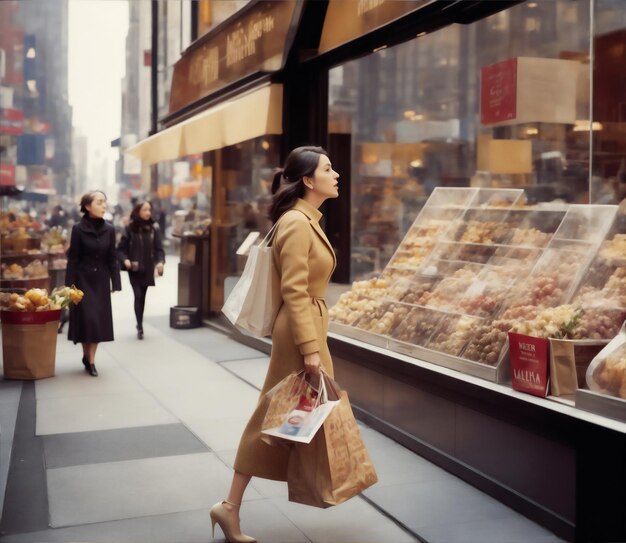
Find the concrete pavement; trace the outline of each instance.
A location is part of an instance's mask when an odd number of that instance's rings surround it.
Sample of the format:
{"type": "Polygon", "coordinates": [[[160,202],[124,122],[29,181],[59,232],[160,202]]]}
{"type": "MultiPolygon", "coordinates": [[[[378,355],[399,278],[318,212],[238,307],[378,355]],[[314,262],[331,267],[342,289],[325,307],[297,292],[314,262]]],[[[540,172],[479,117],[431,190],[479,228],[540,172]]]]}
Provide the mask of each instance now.
{"type": "MultiPolygon", "coordinates": [[[[268,357],[214,329],[174,330],[169,327],[169,308],[177,302],[176,258],[169,257],[165,275],[148,293],[143,342],[136,339],[132,293],[125,273],[122,293],[113,294],[115,342],[100,344],[96,361],[100,376],[94,379],[83,371],[80,348],[59,335],[55,377],[34,382],[0,381],[0,497],[4,494],[0,541],[10,543],[81,542],[152,543],[190,543],[212,541],[208,507],[224,497],[228,489],[236,447],[246,421],[255,406],[268,363],[268,357]]],[[[321,510],[288,502],[286,484],[253,478],[245,499],[242,515],[242,529],[262,542],[366,543],[422,541],[448,543],[558,542],[556,536],[368,427],[360,427],[378,471],[380,482],[362,495],[338,507],[321,510]]],[[[216,528],[216,541],[223,541],[223,534],[216,528]]]]}

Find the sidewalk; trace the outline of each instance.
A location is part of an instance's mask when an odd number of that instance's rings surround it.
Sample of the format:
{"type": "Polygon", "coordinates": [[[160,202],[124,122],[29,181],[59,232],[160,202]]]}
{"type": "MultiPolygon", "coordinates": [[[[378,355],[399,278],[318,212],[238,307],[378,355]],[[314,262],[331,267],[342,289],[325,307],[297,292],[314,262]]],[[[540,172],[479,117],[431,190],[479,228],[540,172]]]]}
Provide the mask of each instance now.
{"type": "MultiPolygon", "coordinates": [[[[55,378],[31,382],[0,381],[0,498],[4,495],[0,535],[2,543],[88,542],[143,543],[196,543],[212,541],[208,507],[223,498],[228,490],[237,441],[256,403],[269,358],[213,329],[176,330],[169,328],[169,307],[176,304],[176,258],[169,257],[165,275],[148,294],[143,342],[136,339],[130,284],[123,273],[123,292],[112,295],[116,341],[100,345],[97,355],[98,378],[89,377],[82,368],[80,346],[74,346],[63,333],[58,339],[55,378]]],[[[360,496],[340,506],[323,510],[290,503],[285,484],[254,478],[246,495],[242,517],[242,529],[265,543],[366,543],[427,541],[431,543],[544,543],[561,541],[551,533],[368,427],[360,426],[381,481],[360,496]]],[[[216,541],[224,541],[222,532],[216,527],[216,541]]]]}

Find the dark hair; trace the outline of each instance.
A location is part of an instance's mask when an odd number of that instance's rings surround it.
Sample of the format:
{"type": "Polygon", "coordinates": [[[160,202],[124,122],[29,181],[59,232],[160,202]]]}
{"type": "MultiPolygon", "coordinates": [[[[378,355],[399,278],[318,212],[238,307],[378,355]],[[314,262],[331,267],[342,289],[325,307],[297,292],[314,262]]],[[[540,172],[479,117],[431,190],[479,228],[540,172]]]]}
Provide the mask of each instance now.
{"type": "Polygon", "coordinates": [[[131,222],[141,220],[140,214],[139,214],[141,209],[146,202],[150,207],[151,211],[153,210],[153,206],[151,202],[147,200],[139,200],[134,206],[131,212],[130,216],[130,220],[131,222]]]}
{"type": "Polygon", "coordinates": [[[106,200],[107,199],[106,195],[103,191],[99,190],[93,190],[95,191],[90,191],[86,193],[81,197],[80,206],[80,210],[84,215],[88,214],[87,206],[92,204],[93,200],[96,198],[96,194],[102,194],[106,200]]]}
{"type": "Polygon", "coordinates": [[[322,147],[308,146],[302,146],[292,150],[285,161],[284,168],[276,171],[272,184],[272,190],[273,198],[269,213],[270,218],[274,224],[283,213],[290,209],[298,198],[303,198],[305,191],[303,177],[313,177],[321,155],[328,156],[327,152],[322,147]]]}

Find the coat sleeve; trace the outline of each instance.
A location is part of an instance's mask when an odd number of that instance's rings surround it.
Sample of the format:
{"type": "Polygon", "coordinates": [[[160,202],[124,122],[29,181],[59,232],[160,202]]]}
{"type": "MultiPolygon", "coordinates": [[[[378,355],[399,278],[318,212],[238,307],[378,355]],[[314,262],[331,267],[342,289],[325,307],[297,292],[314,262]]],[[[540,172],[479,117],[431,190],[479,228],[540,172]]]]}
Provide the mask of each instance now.
{"type": "Polygon", "coordinates": [[[67,286],[76,285],[77,279],[77,268],[81,252],[80,247],[80,233],[76,225],[72,227],[70,241],[70,245],[67,252],[67,262],[65,278],[65,283],[67,286]]]}
{"type": "Polygon", "coordinates": [[[155,223],[154,232],[154,258],[155,264],[165,263],[165,255],[163,247],[161,231],[160,227],[155,223]]]}
{"type": "Polygon", "coordinates": [[[130,244],[130,232],[128,227],[125,227],[117,247],[117,258],[119,259],[120,265],[124,260],[128,259],[130,260],[129,256],[130,244]]]}
{"type": "Polygon", "coordinates": [[[111,280],[111,291],[121,291],[121,281],[119,265],[118,261],[118,257],[115,245],[115,229],[111,227],[110,236],[110,242],[108,254],[108,266],[110,274],[111,280]]]}
{"type": "Polygon", "coordinates": [[[304,216],[300,218],[283,216],[283,224],[279,227],[276,237],[279,253],[281,294],[289,315],[294,341],[302,355],[319,352],[320,348],[311,310],[312,305],[308,289],[309,261],[309,253],[312,245],[311,228],[308,221],[304,216]]]}

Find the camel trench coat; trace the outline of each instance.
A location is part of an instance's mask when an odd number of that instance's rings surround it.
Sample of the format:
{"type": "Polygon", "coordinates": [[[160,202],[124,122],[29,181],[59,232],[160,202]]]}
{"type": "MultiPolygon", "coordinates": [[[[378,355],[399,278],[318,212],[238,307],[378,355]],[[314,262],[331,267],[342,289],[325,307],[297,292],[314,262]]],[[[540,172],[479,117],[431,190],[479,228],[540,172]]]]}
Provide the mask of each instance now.
{"type": "MultiPolygon", "coordinates": [[[[336,264],[335,254],[319,223],[322,213],[300,198],[291,210],[287,211],[279,220],[272,247],[274,265],[273,274],[273,284],[276,295],[275,302],[279,308],[272,332],[272,347],[270,363],[260,398],[290,373],[304,369],[303,355],[319,352],[322,364],[329,375],[333,377],[333,366],[327,343],[328,313],[324,299],[329,281],[336,264]]],[[[268,445],[261,440],[261,427],[265,414],[265,407],[260,400],[242,436],[234,465],[236,471],[248,475],[283,481],[287,480],[288,448],[268,445]]]]}

